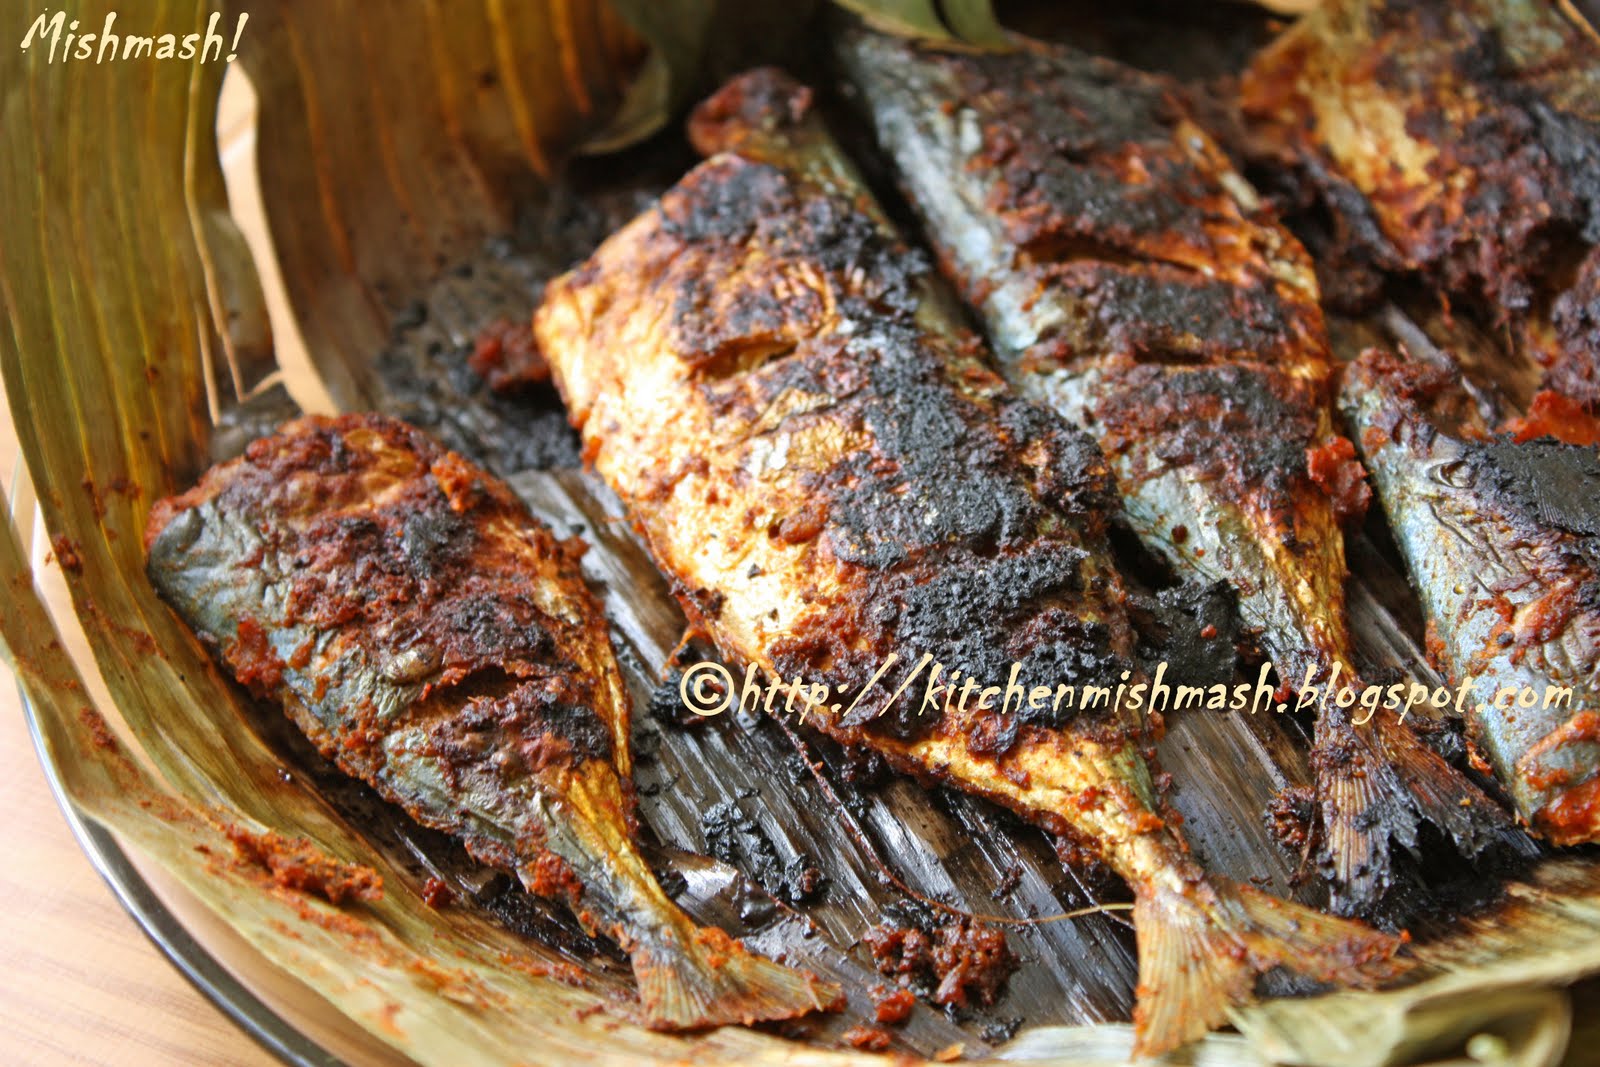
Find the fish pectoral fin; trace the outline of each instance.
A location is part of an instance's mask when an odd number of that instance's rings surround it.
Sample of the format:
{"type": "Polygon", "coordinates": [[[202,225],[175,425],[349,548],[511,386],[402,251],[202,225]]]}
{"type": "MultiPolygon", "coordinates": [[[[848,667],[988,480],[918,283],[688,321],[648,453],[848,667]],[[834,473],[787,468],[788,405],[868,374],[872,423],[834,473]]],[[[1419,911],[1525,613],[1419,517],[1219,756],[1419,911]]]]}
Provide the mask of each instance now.
{"type": "Polygon", "coordinates": [[[749,952],[737,941],[716,927],[697,928],[686,923],[635,947],[631,956],[644,1023],[654,1030],[685,1030],[792,1018],[816,1011],[836,1010],[843,998],[840,988],[804,971],[794,969],[749,952]]]}
{"type": "Polygon", "coordinates": [[[535,802],[547,832],[546,844],[576,870],[583,884],[585,912],[592,911],[629,953],[638,988],[641,1022],[652,1029],[673,1031],[794,1018],[814,1011],[831,1010],[842,1002],[840,987],[753,954],[719,928],[699,926],[666,895],[634,844],[620,815],[621,798],[611,774],[599,767],[594,774],[568,780],[559,808],[541,796],[535,802]]]}
{"type": "Polygon", "coordinates": [[[1156,1056],[1180,1047],[1228,1021],[1232,1011],[1253,1001],[1256,977],[1279,966],[1321,981],[1349,987],[1369,987],[1404,972],[1411,961],[1395,956],[1406,940],[1348,919],[1335,918],[1236,883],[1216,879],[1182,892],[1156,886],[1137,890],[1134,913],[1140,963],[1139,1002],[1135,1012],[1136,1056],[1156,1056]]]}

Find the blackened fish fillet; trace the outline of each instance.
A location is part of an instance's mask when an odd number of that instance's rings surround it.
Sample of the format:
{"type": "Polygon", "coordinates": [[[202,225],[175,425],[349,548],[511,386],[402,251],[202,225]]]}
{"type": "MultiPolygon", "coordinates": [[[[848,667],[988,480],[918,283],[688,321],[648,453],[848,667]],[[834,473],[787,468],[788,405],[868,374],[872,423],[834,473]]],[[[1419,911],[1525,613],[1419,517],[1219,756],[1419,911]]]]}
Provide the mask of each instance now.
{"type": "Polygon", "coordinates": [[[426,825],[455,834],[478,859],[515,872],[529,890],[565,899],[586,926],[619,941],[632,955],[644,1021],[656,1028],[679,1029],[793,1017],[830,1004],[838,990],[746,951],[720,930],[697,927],[663,892],[634,846],[628,704],[600,605],[585,586],[577,564],[582,543],[557,540],[500,482],[402,422],[378,416],[300,419],[250,446],[244,457],[208,471],[196,488],[156,505],[147,528],[148,570],[153,583],[244,685],[280,705],[326,756],[426,825]]]}
{"type": "Polygon", "coordinates": [[[1533,830],[1560,845],[1600,840],[1600,452],[1592,445],[1574,445],[1544,437],[1522,443],[1486,432],[1454,369],[1408,362],[1372,349],[1350,367],[1342,392],[1342,406],[1357,433],[1385,510],[1428,617],[1433,647],[1455,684],[1470,687],[1464,709],[1473,735],[1533,830]]]}
{"type": "MultiPolygon", "coordinates": [[[[1083,53],[1019,39],[1005,54],[947,50],[861,31],[840,36],[839,57],[947,272],[983,317],[1003,372],[1016,387],[1094,433],[1113,467],[1131,526],[1146,544],[1185,575],[1230,583],[1242,613],[1288,685],[1325,682],[1342,663],[1341,683],[1358,685],[1345,604],[1345,562],[1339,512],[1365,510],[1367,491],[1352,445],[1333,431],[1329,348],[1309,259],[1297,241],[1268,214],[1207,134],[1192,121],[1169,82],[1083,53]]],[[[1413,848],[1426,820],[1474,856],[1510,824],[1503,812],[1387,711],[1358,726],[1330,702],[1318,717],[1314,756],[1328,865],[1338,908],[1361,911],[1373,905],[1391,882],[1391,839],[1413,848]]]]}
{"type": "Polygon", "coordinates": [[[758,665],[770,678],[831,686],[837,703],[800,703],[815,725],[845,743],[870,747],[900,771],[993,799],[1052,831],[1090,841],[1134,889],[1141,976],[1136,1021],[1141,1051],[1161,1052],[1200,1035],[1251,995],[1255,974],[1280,964],[1338,983],[1365,984],[1394,970],[1397,940],[1202,873],[1158,798],[1140,748],[1148,741],[1126,711],[1016,702],[929,689],[913,665],[923,655],[984,686],[1003,687],[1015,662],[1021,689],[1114,684],[1131,673],[1132,637],[1105,539],[1109,476],[1095,445],[1046,409],[1008,393],[924,262],[887,231],[880,211],[812,113],[808,92],[773,70],[742,77],[700,107],[690,131],[701,150],[729,148],[701,165],[570,274],[551,283],[534,325],[592,465],[617,492],[657,562],[675,581],[686,609],[733,663],[758,665]],[[893,655],[900,657],[874,687],[873,675],[893,655]],[[898,702],[887,699],[908,678],[915,680],[898,702]]]}

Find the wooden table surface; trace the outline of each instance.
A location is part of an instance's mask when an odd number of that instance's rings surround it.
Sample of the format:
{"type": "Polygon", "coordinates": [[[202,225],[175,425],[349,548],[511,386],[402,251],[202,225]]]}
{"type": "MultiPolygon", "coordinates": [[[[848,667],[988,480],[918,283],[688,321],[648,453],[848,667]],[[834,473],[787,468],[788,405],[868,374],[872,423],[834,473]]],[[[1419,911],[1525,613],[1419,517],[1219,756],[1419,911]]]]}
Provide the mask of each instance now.
{"type": "MultiPolygon", "coordinates": [[[[82,853],[51,794],[23,718],[16,684],[9,670],[0,665],[0,811],[7,813],[0,825],[0,895],[7,902],[0,910],[0,1064],[172,1065],[260,1067],[277,1062],[197,992],[145,937],[82,853]]],[[[231,189],[245,177],[252,146],[253,100],[231,78],[219,127],[231,189]]],[[[17,453],[14,428],[0,389],[0,481],[9,495],[17,453]]],[[[245,227],[253,243],[265,240],[258,225],[245,227]]]]}

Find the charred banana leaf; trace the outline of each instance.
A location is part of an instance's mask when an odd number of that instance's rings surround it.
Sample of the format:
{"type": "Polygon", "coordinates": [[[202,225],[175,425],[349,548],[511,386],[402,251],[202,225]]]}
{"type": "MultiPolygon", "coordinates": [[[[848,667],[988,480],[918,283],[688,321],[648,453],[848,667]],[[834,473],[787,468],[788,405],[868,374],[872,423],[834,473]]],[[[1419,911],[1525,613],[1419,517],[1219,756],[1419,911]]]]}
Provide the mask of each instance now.
{"type": "Polygon", "coordinates": [[[482,861],[513,871],[530,891],[565,900],[591,932],[603,932],[629,949],[638,983],[643,1021],[656,1028],[679,1029],[793,1017],[829,1005],[838,990],[746,951],[719,930],[698,927],[667,898],[634,846],[628,704],[601,610],[578,571],[581,542],[557,540],[500,482],[402,422],[378,416],[298,419],[207,474],[194,490],[156,505],[147,530],[148,572],[157,589],[252,693],[279,704],[325,755],[424,824],[454,834],[482,861]]]}

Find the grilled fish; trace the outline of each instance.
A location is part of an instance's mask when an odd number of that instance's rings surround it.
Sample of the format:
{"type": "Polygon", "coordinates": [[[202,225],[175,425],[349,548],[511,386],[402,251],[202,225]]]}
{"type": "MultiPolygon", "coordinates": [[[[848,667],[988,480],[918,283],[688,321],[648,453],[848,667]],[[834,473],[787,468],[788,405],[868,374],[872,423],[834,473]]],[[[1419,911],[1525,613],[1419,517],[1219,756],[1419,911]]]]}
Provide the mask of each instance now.
{"type": "Polygon", "coordinates": [[[1531,828],[1557,845],[1600,840],[1600,452],[1592,445],[1574,445],[1546,437],[1524,442],[1488,433],[1462,388],[1458,370],[1404,361],[1384,351],[1368,350],[1348,369],[1340,404],[1355,429],[1387,515],[1426,611],[1433,649],[1460,690],[1471,732],[1531,828]],[[1516,699],[1525,688],[1536,702],[1530,708],[1516,699]]]}
{"type": "MultiPolygon", "coordinates": [[[[1366,262],[1383,271],[1415,273],[1443,292],[1477,301],[1498,320],[1546,335],[1551,301],[1570,284],[1571,269],[1586,249],[1600,244],[1600,34],[1572,4],[1509,0],[1329,0],[1284,33],[1259,56],[1241,82],[1241,101],[1253,152],[1301,179],[1329,210],[1335,227],[1333,256],[1366,262]]],[[[1585,358],[1581,349],[1540,350],[1543,359],[1585,358]]]]}
{"type": "MultiPolygon", "coordinates": [[[[1311,265],[1303,247],[1269,216],[1208,135],[1188,117],[1170,83],[1094,56],[1022,40],[1003,55],[946,50],[864,32],[841,36],[840,59],[943,264],[987,327],[1004,375],[1019,389],[1095,434],[1116,475],[1130,524],[1143,542],[1184,574],[1232,585],[1242,614],[1288,685],[1344,683],[1358,686],[1345,604],[1341,513],[1365,511],[1368,492],[1352,445],[1332,428],[1329,348],[1311,265]]],[[[1505,814],[1388,711],[1357,727],[1347,711],[1327,702],[1317,721],[1314,754],[1327,864],[1337,909],[1360,912],[1373,906],[1392,881],[1390,839],[1412,848],[1426,819],[1473,856],[1510,828],[1505,814]]]]}
{"type": "Polygon", "coordinates": [[[147,527],[148,572],[157,589],[252,693],[277,703],[325,755],[424,824],[456,835],[478,860],[513,871],[532,892],[564,899],[592,934],[600,930],[630,951],[644,1020],[652,1028],[680,1029],[793,1017],[832,1003],[838,990],[746,951],[720,930],[698,927],[667,898],[634,846],[628,704],[600,608],[578,571],[581,542],[559,541],[498,481],[411,427],[384,416],[299,419],[206,474],[195,489],[157,504],[147,527]]]}
{"type": "Polygon", "coordinates": [[[924,259],[898,241],[857,174],[813,114],[808,91],[769,69],[735,80],[696,110],[690,137],[710,157],[570,274],[550,283],[534,326],[590,462],[618,494],[656,561],[675,582],[688,615],[735,665],[757,667],[771,680],[808,686],[798,711],[843,744],[872,748],[897,770],[995,800],[1050,831],[1089,840],[1132,887],[1141,968],[1136,1022],[1140,1050],[1159,1053],[1198,1036],[1251,996],[1254,975],[1279,964],[1337,983],[1367,984],[1397,970],[1397,939],[1205,875],[1189,854],[1140,754],[1147,736],[1129,707],[1063,708],[1061,689],[1133,678],[1133,638],[1104,536],[1113,499],[1107,470],[1093,443],[1045,409],[1008,392],[924,259]],[[1051,695],[999,705],[1008,678],[1018,693],[1051,695]]]}

